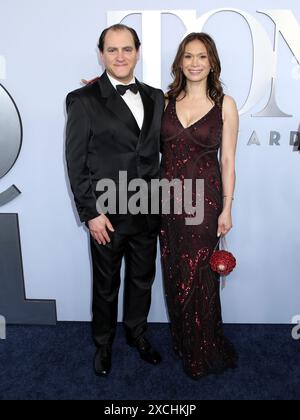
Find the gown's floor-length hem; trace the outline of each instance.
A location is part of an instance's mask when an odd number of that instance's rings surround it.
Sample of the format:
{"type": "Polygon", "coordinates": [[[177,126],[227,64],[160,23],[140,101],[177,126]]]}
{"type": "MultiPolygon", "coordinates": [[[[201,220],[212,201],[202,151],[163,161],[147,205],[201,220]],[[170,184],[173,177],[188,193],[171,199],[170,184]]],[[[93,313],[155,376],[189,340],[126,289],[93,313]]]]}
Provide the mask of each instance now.
{"type": "MultiPolygon", "coordinates": [[[[238,366],[238,356],[233,345],[225,336],[223,330],[223,324],[221,319],[219,294],[220,286],[219,276],[212,272],[209,266],[198,267],[198,279],[191,288],[183,306],[178,305],[176,311],[179,311],[179,317],[171,323],[171,333],[173,341],[173,350],[177,357],[182,361],[184,370],[187,375],[193,379],[200,379],[212,374],[219,375],[230,369],[236,369],[238,366]],[[208,302],[203,307],[203,311],[201,311],[200,301],[208,302]],[[175,328],[181,320],[181,328],[175,328]],[[210,295],[210,300],[206,298],[210,295]]],[[[174,318],[174,307],[169,313],[170,319],[174,318]]],[[[182,296],[180,290],[177,296],[182,296]]],[[[172,303],[168,306],[172,309],[172,303]]]]}

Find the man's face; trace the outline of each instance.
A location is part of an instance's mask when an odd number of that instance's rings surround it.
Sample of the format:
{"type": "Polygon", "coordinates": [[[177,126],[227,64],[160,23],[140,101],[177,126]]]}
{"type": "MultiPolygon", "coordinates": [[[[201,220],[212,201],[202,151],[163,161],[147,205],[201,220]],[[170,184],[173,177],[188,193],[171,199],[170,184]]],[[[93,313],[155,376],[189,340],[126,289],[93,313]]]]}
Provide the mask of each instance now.
{"type": "Polygon", "coordinates": [[[135,46],[133,37],[130,31],[126,30],[109,30],[106,35],[104,45],[104,49],[103,53],[100,53],[102,60],[109,75],[121,82],[126,84],[132,80],[137,62],[139,58],[139,52],[135,46]]]}

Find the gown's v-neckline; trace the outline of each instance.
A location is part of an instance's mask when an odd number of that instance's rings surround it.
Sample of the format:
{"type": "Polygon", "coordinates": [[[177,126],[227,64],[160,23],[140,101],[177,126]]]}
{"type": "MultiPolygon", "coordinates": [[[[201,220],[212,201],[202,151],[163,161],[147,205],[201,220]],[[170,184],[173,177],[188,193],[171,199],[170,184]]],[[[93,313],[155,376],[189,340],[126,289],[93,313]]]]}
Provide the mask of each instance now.
{"type": "Polygon", "coordinates": [[[176,102],[175,100],[174,102],[174,106],[176,118],[183,129],[186,130],[192,127],[200,122],[211,113],[211,112],[216,106],[216,104],[205,114],[200,118],[198,119],[193,123],[186,127],[184,127],[184,126],[179,118],[177,111],[176,102]]]}

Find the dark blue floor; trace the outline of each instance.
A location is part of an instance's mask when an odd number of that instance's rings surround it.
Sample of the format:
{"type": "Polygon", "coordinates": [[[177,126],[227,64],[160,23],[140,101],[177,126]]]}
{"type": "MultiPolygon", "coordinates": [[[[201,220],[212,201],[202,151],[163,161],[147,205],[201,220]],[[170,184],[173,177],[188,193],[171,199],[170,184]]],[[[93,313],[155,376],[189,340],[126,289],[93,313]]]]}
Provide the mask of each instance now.
{"type": "Polygon", "coordinates": [[[122,326],[118,327],[118,332],[114,346],[113,369],[109,378],[98,378],[94,376],[92,366],[94,348],[90,336],[90,326],[86,323],[60,323],[55,327],[9,326],[6,341],[0,340],[0,400],[32,399],[69,400],[196,400],[268,400],[273,399],[300,400],[300,341],[293,340],[291,336],[291,326],[259,325],[229,325],[225,327],[227,336],[233,341],[240,355],[240,364],[237,370],[231,370],[220,376],[212,376],[195,381],[187,377],[182,370],[181,364],[172,352],[168,324],[150,324],[148,336],[162,354],[164,361],[160,366],[154,367],[140,360],[135,350],[126,346],[122,326]]]}

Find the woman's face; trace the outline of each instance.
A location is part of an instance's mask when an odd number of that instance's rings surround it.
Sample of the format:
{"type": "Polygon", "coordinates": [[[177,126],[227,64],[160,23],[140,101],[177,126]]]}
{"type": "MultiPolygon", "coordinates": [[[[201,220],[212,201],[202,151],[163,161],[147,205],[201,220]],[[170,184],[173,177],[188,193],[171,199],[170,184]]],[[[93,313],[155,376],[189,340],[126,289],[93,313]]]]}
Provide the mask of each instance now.
{"type": "Polygon", "coordinates": [[[193,82],[199,82],[203,81],[207,79],[212,67],[211,66],[207,50],[205,46],[202,42],[198,40],[194,40],[187,44],[184,54],[182,62],[182,69],[184,74],[188,81],[193,82]]]}

